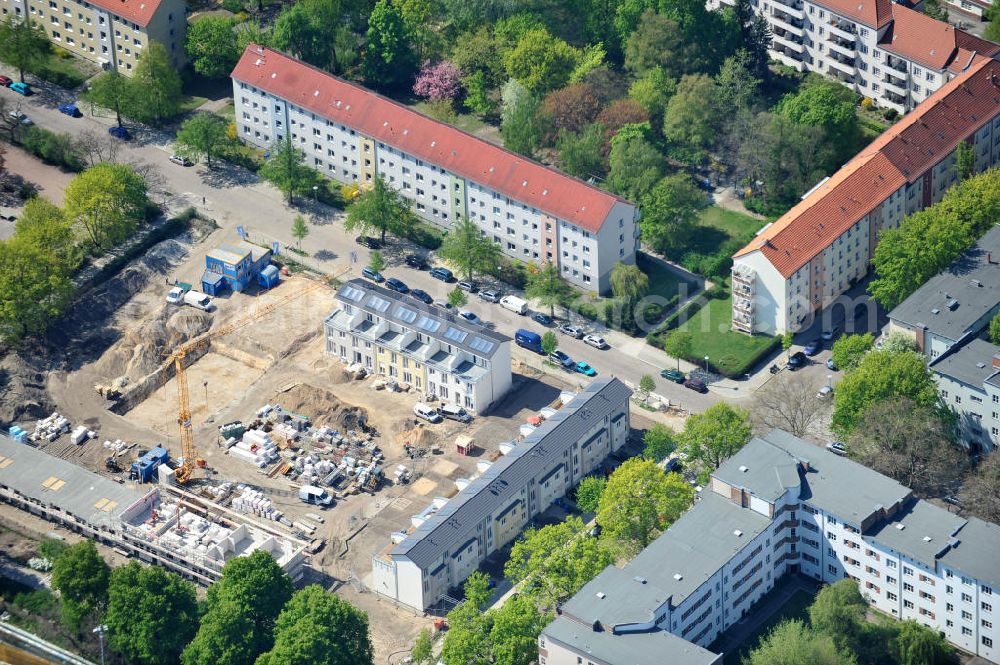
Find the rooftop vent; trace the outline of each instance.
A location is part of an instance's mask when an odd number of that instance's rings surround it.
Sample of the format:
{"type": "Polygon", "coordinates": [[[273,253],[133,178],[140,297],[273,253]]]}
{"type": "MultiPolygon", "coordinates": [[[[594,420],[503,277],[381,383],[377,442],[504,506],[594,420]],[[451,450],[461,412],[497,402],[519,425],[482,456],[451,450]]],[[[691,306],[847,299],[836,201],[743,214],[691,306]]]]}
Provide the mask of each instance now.
{"type": "Polygon", "coordinates": [[[403,135],[408,135],[408,128],[403,130],[403,135]]]}
{"type": "Polygon", "coordinates": [[[977,287],[982,287],[983,285],[981,281],[977,279],[973,279],[969,281],[971,285],[977,287]]]}
{"type": "Polygon", "coordinates": [[[276,72],[272,72],[271,77],[273,79],[275,79],[277,77],[277,73],[276,72]]]}
{"type": "Polygon", "coordinates": [[[522,186],[525,187],[528,185],[528,181],[527,180],[523,180],[525,181],[522,181],[522,186]]]}
{"type": "Polygon", "coordinates": [[[644,578],[640,576],[636,576],[632,579],[637,582],[641,584],[646,584],[647,582],[646,578],[644,578]]]}
{"type": "Polygon", "coordinates": [[[740,537],[744,534],[743,533],[742,531],[737,529],[733,531],[733,535],[735,535],[736,537],[740,537]]]}
{"type": "Polygon", "coordinates": [[[384,121],[383,123],[383,127],[385,127],[389,125],[388,121],[384,121]]]}
{"type": "Polygon", "coordinates": [[[549,192],[549,190],[548,189],[544,189],[542,193],[544,195],[542,196],[547,196],[549,192]]]}
{"type": "Polygon", "coordinates": [[[905,528],[905,524],[901,523],[897,523],[895,526],[896,529],[900,530],[904,530],[905,528]]]}
{"type": "Polygon", "coordinates": [[[341,100],[337,100],[336,103],[336,105],[338,108],[342,106],[342,102],[341,100]]]}
{"type": "Polygon", "coordinates": [[[314,92],[314,96],[317,97],[319,96],[320,92],[319,90],[315,90],[314,92]]]}
{"type": "Polygon", "coordinates": [[[679,581],[683,579],[683,577],[680,573],[676,573],[672,576],[675,581],[679,581]]]}
{"type": "Polygon", "coordinates": [[[986,363],[982,362],[977,362],[976,364],[977,368],[982,369],[986,367],[986,363]]]}
{"type": "Polygon", "coordinates": [[[934,308],[931,310],[932,314],[936,315],[940,313],[940,309],[936,308],[934,308]]]}
{"type": "Polygon", "coordinates": [[[263,63],[263,59],[258,58],[255,62],[255,66],[259,66],[263,63]]]}
{"type": "Polygon", "coordinates": [[[436,146],[436,140],[435,140],[431,142],[431,146],[432,148],[436,146]]]}
{"type": "Polygon", "coordinates": [[[745,473],[746,472],[748,471],[748,467],[744,465],[742,465],[738,467],[740,471],[745,473]]]}
{"type": "Polygon", "coordinates": [[[596,594],[597,598],[602,599],[606,598],[606,594],[603,592],[597,592],[596,594]]]}
{"type": "Polygon", "coordinates": [[[950,311],[954,311],[958,308],[959,304],[958,300],[954,299],[951,299],[947,304],[947,306],[950,311]]]}
{"type": "Polygon", "coordinates": [[[925,536],[921,539],[925,542],[930,542],[932,541],[932,537],[928,536],[925,536]]]}

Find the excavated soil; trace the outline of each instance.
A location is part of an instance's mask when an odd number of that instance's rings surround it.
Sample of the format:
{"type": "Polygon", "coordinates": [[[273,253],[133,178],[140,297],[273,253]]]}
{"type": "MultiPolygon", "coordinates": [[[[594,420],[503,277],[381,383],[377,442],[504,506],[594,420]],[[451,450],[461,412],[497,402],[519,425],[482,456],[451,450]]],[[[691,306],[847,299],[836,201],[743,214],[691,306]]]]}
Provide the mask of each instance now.
{"type": "Polygon", "coordinates": [[[364,408],[346,404],[330,391],[306,384],[299,384],[287,391],[275,395],[273,403],[281,406],[285,411],[289,411],[309,417],[314,423],[331,427],[340,431],[364,429],[368,421],[368,412],[364,408]]]}

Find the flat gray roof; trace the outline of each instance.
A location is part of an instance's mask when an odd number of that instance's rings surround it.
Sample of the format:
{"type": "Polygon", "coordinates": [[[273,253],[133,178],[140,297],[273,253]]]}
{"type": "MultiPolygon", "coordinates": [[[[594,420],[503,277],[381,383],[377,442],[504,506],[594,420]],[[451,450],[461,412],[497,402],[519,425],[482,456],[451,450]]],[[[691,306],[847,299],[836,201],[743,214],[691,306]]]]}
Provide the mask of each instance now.
{"type": "MultiPolygon", "coordinates": [[[[493,358],[502,343],[509,343],[511,338],[481,325],[474,324],[460,316],[454,315],[435,305],[429,305],[410,295],[405,295],[377,285],[364,279],[357,278],[347,281],[338,291],[335,297],[338,301],[392,322],[397,325],[459,348],[482,358],[493,358]]],[[[335,316],[336,311],[326,318],[335,316]]]]}
{"type": "MultiPolygon", "coordinates": [[[[0,483],[24,496],[42,503],[54,506],[91,524],[99,525],[118,520],[125,509],[143,497],[146,493],[106,478],[67,461],[25,444],[18,444],[8,437],[0,434],[0,483]]],[[[83,445],[98,445],[94,441],[83,445]]]]}
{"type": "Polygon", "coordinates": [[[982,339],[975,338],[960,348],[932,362],[930,366],[933,371],[943,376],[976,388],[981,389],[984,383],[998,371],[992,365],[994,355],[1000,353],[1000,347],[982,339]]]}
{"type": "Polygon", "coordinates": [[[590,660],[610,665],[693,665],[712,665],[720,660],[720,656],[669,632],[658,630],[650,632],[615,635],[606,629],[600,632],[564,616],[559,616],[544,629],[543,636],[550,640],[558,642],[582,654],[586,654],[590,660]]]}
{"type": "Polygon", "coordinates": [[[995,589],[1000,589],[1000,566],[997,562],[998,553],[1000,553],[1000,526],[971,516],[955,537],[956,543],[942,556],[941,561],[946,565],[961,571],[982,582],[988,583],[995,589]]]}
{"type": "Polygon", "coordinates": [[[626,403],[632,391],[616,378],[594,381],[543,423],[510,452],[499,459],[391,550],[389,555],[404,557],[425,568],[466,540],[470,529],[519,496],[526,483],[539,472],[539,468],[552,460],[559,459],[599,421],[610,415],[626,403]]]}
{"type": "Polygon", "coordinates": [[[936,560],[949,545],[949,539],[966,524],[966,520],[945,510],[927,502],[918,500],[914,501],[890,519],[880,523],[863,536],[866,540],[873,540],[934,568],[936,560]]]}
{"type": "Polygon", "coordinates": [[[971,248],[964,253],[944,270],[933,277],[889,313],[889,318],[913,327],[926,326],[928,330],[936,335],[955,341],[959,340],[968,333],[974,334],[979,331],[971,330],[975,323],[1000,304],[1000,226],[995,226],[971,248]]]}

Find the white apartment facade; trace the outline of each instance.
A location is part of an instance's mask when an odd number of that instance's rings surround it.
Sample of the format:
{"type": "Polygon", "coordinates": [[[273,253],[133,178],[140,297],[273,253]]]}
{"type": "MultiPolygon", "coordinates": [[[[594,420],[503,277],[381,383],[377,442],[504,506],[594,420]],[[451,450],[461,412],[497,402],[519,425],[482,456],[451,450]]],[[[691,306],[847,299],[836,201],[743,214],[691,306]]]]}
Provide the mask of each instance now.
{"type": "Polygon", "coordinates": [[[0,0],[0,18],[6,18],[10,15],[27,18],[44,28],[52,43],[79,57],[95,62],[105,69],[115,69],[123,75],[131,76],[144,49],[150,41],[160,42],[166,49],[175,67],[180,68],[185,64],[186,6],[183,0],[0,0]]]}
{"type": "Polygon", "coordinates": [[[434,395],[442,401],[482,414],[500,402],[511,387],[511,339],[416,299],[359,279],[353,279],[337,291],[338,308],[326,318],[324,325],[327,353],[337,357],[345,364],[360,364],[372,373],[412,386],[418,393],[434,395]]]}
{"type": "MultiPolygon", "coordinates": [[[[753,0],[756,11],[768,21],[772,31],[771,55],[781,63],[802,71],[813,71],[838,80],[881,107],[892,108],[902,113],[909,111],[949,80],[971,65],[975,56],[991,56],[1000,51],[999,46],[929,17],[924,14],[889,0],[753,0]]],[[[711,8],[732,4],[731,0],[711,0],[706,4],[711,8]]]]}
{"type": "Polygon", "coordinates": [[[986,452],[994,454],[1000,447],[1000,347],[985,340],[976,338],[931,363],[930,370],[937,383],[938,393],[943,404],[950,408],[956,417],[958,440],[975,452],[986,452]]]}
{"type": "Polygon", "coordinates": [[[960,649],[1000,663],[1000,603],[1000,573],[993,556],[1000,543],[1000,527],[974,518],[967,520],[915,498],[909,489],[881,475],[779,430],[752,441],[718,470],[696,504],[663,535],[623,569],[609,567],[563,606],[561,614],[539,637],[539,665],[568,665],[585,662],[607,665],[651,665],[664,662],[698,665],[715,665],[722,657],[706,648],[747,613],[752,605],[784,574],[792,571],[826,583],[852,577],[871,606],[899,619],[911,619],[940,632],[960,649]]]}
{"type": "Polygon", "coordinates": [[[450,591],[460,586],[485,558],[514,540],[534,519],[589,474],[597,470],[605,458],[626,444],[629,431],[629,398],[632,392],[618,379],[600,379],[575,395],[563,395],[562,406],[522,440],[500,445],[504,455],[494,462],[482,461],[478,477],[456,481],[460,491],[450,499],[438,496],[428,508],[411,518],[411,528],[391,535],[391,544],[372,558],[371,588],[377,594],[416,611],[439,610],[450,591]]]}
{"type": "Polygon", "coordinates": [[[974,147],[976,173],[1000,163],[1000,106],[994,102],[1000,92],[1000,62],[983,57],[883,134],[837,172],[805,195],[802,201],[775,222],[763,228],[749,244],[734,255],[732,329],[747,333],[781,334],[806,328],[821,311],[835,304],[851,286],[867,274],[880,231],[898,226],[904,217],[939,201],[958,179],[954,153],[961,140],[974,147]]]}
{"type": "Polygon", "coordinates": [[[535,264],[556,263],[566,281],[588,291],[605,292],[610,288],[610,272],[617,263],[633,263],[638,243],[637,206],[575,179],[431,119],[365,89],[328,74],[274,50],[249,45],[232,74],[238,131],[242,140],[263,149],[289,137],[306,156],[307,164],[333,180],[365,187],[378,175],[403,194],[419,218],[446,229],[460,216],[474,221],[483,235],[491,238],[511,258],[535,264]]]}

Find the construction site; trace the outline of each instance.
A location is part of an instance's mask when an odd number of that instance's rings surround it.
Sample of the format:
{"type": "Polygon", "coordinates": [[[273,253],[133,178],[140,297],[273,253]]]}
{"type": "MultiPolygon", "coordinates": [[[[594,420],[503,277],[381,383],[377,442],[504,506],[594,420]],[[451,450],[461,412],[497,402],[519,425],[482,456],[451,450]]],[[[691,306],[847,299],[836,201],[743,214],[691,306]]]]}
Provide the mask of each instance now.
{"type": "Polygon", "coordinates": [[[418,422],[412,408],[423,396],[351,370],[326,352],[322,323],[335,307],[335,281],[318,275],[286,274],[269,290],[252,288],[217,296],[210,311],[166,302],[165,295],[178,279],[198,283],[208,250],[229,240],[217,232],[164,241],[88,295],[71,314],[78,326],[52,336],[48,349],[4,357],[2,365],[13,370],[3,394],[10,437],[0,437],[0,498],[17,508],[103,543],[120,555],[166,566],[203,585],[213,582],[228,559],[266,549],[298,583],[319,582],[369,613],[376,659],[406,646],[431,619],[381,600],[366,587],[373,555],[437,497],[450,497],[488,461],[500,457],[499,443],[511,439],[511,423],[525,422],[575,385],[515,366],[514,387],[497,409],[470,422],[418,422]]]}

